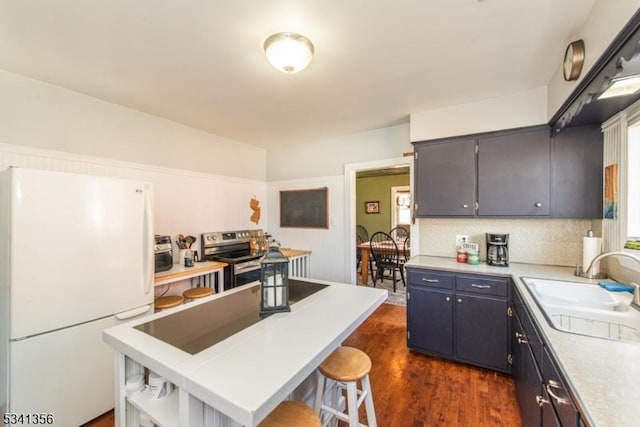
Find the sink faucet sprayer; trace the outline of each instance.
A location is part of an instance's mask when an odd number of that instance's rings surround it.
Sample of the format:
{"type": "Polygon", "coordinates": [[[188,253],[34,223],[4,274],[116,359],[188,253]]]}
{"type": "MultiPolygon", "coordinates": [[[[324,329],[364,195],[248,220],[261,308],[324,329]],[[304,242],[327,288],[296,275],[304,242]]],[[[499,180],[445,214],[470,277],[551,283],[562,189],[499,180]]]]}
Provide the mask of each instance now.
{"type": "MultiPolygon", "coordinates": [[[[635,261],[640,265],[640,257],[634,255],[630,253],[621,251],[614,251],[612,252],[605,252],[598,255],[594,258],[588,267],[584,272],[576,272],[577,275],[583,277],[592,279],[597,278],[602,278],[597,275],[592,274],[592,270],[594,266],[598,263],[604,258],[611,256],[617,256],[629,258],[635,261]]],[[[631,305],[640,310],[640,286],[637,284],[632,282],[631,284],[634,288],[633,299],[631,305]]]]}

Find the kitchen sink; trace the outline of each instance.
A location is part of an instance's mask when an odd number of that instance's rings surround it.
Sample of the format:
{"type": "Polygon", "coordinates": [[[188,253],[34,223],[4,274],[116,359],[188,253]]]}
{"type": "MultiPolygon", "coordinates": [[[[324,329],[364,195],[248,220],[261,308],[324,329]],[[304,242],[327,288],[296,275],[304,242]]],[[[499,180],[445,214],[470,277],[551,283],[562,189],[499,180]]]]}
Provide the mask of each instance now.
{"type": "Polygon", "coordinates": [[[616,340],[640,342],[640,311],[630,307],[631,294],[627,292],[610,292],[596,285],[575,282],[522,277],[523,282],[542,310],[549,324],[554,328],[566,332],[616,340]]]}

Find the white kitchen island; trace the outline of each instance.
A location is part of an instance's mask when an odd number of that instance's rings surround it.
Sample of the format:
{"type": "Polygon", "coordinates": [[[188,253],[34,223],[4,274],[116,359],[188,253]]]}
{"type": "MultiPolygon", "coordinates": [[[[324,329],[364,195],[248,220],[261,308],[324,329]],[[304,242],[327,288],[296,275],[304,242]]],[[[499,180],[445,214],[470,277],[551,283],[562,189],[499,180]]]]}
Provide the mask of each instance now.
{"type": "Polygon", "coordinates": [[[138,410],[146,412],[160,426],[256,426],[283,400],[294,398],[312,404],[316,380],[314,373],[317,366],[355,330],[387,297],[387,291],[365,287],[317,281],[294,280],[292,286],[291,313],[279,313],[260,320],[250,311],[259,308],[259,285],[249,285],[105,330],[103,339],[116,350],[116,426],[137,426],[138,410]],[[166,399],[154,400],[147,391],[131,396],[125,394],[125,382],[130,376],[143,373],[145,367],[171,381],[177,389],[166,399]],[[304,293],[296,295],[294,290],[305,288],[304,293]]]}

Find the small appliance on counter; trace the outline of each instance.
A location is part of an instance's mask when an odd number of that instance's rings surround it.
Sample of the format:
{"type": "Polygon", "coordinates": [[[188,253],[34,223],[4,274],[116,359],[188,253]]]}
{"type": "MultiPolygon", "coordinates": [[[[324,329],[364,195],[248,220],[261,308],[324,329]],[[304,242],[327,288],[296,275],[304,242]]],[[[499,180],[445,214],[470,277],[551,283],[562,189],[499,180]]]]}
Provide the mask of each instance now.
{"type": "Polygon", "coordinates": [[[154,272],[156,273],[169,270],[173,267],[173,256],[172,245],[170,236],[154,235],[154,272]]]}
{"type": "Polygon", "coordinates": [[[487,260],[486,258],[487,265],[493,266],[506,267],[508,266],[508,240],[509,234],[500,234],[486,233],[487,255],[487,260]]]}

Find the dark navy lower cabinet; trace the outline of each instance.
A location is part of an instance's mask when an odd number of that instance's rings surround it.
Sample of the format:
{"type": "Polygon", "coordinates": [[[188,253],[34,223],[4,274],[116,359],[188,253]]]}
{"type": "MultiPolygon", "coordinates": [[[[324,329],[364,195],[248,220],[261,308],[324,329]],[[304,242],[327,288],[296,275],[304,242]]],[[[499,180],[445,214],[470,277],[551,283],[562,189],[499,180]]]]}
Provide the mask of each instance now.
{"type": "Polygon", "coordinates": [[[453,320],[454,294],[448,291],[428,289],[422,286],[409,287],[411,308],[407,310],[408,324],[412,325],[408,334],[409,347],[419,348],[441,356],[453,357],[454,352],[453,329],[453,320]]]}
{"type": "Polygon", "coordinates": [[[514,286],[512,295],[514,312],[512,319],[512,374],[515,382],[517,398],[524,427],[575,427],[587,425],[580,419],[578,410],[562,376],[559,371],[546,343],[542,340],[533,320],[524,305],[518,290],[514,286]]]}
{"type": "Polygon", "coordinates": [[[509,361],[510,344],[509,339],[509,287],[507,278],[479,275],[459,274],[443,271],[408,267],[407,272],[407,311],[408,347],[414,350],[486,368],[508,373],[512,370],[509,361]]]}

